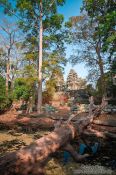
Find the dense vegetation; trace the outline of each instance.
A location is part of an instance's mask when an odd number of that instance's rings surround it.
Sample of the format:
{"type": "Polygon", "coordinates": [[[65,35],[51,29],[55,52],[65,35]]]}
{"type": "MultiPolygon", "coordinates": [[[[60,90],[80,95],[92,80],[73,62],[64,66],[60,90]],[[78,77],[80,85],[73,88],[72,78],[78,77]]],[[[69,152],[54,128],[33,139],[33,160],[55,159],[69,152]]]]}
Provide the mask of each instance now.
{"type": "Polygon", "coordinates": [[[64,0],[50,1],[38,1],[38,2],[30,0],[16,0],[13,4],[8,0],[0,0],[2,14],[0,27],[1,31],[0,34],[1,38],[0,47],[0,82],[1,86],[0,91],[0,110],[4,110],[10,105],[13,100],[24,99],[27,103],[31,97],[34,102],[36,101],[37,106],[41,106],[41,98],[43,94],[43,102],[47,102],[51,100],[54,92],[56,91],[57,77],[63,74],[64,67],[69,60],[72,64],[85,63],[89,70],[88,80],[89,78],[95,86],[96,83],[96,89],[93,89],[89,84],[87,88],[90,94],[99,96],[100,97],[107,94],[108,89],[114,92],[116,87],[113,84],[113,78],[116,74],[115,46],[116,42],[115,27],[115,20],[116,16],[115,7],[115,0],[84,0],[80,17],[71,17],[69,21],[65,22],[63,15],[58,13],[57,8],[65,4],[64,0]],[[69,59],[66,56],[66,46],[70,44],[74,46],[75,50],[69,59]],[[40,31],[43,37],[40,41],[40,31]],[[43,91],[41,88],[43,86],[43,91]]]}

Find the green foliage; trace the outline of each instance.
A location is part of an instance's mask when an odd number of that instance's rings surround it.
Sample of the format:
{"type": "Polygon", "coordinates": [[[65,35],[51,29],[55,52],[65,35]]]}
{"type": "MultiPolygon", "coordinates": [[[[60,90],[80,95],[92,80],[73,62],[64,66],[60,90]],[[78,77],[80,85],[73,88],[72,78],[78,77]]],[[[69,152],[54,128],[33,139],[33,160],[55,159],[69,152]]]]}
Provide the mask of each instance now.
{"type": "MultiPolygon", "coordinates": [[[[70,22],[72,23],[72,27],[70,28],[69,29],[70,36],[70,40],[73,44],[74,45],[74,49],[71,56],[70,55],[70,59],[73,65],[83,63],[85,63],[86,67],[87,67],[89,72],[88,77],[89,81],[94,82],[94,84],[101,75],[103,78],[104,74],[105,68],[107,68],[108,62],[107,63],[108,58],[108,54],[102,52],[102,45],[101,36],[96,36],[96,32],[95,25],[96,27],[96,22],[94,21],[91,22],[91,18],[89,16],[85,15],[82,17],[74,17],[70,18],[70,22]]],[[[103,88],[104,90],[104,87],[103,88]]]]}
{"type": "Polygon", "coordinates": [[[1,76],[0,79],[0,111],[5,108],[6,102],[5,89],[5,81],[1,76]]]}
{"type": "Polygon", "coordinates": [[[28,77],[29,78],[18,78],[15,80],[14,87],[14,91],[13,95],[14,93],[14,98],[19,100],[21,98],[27,101],[30,99],[28,98],[34,95],[34,84],[35,80],[34,82],[33,77],[32,79],[28,77]]]}
{"type": "Polygon", "coordinates": [[[52,78],[47,81],[46,82],[46,91],[48,95],[50,100],[52,100],[54,94],[56,90],[55,88],[56,86],[56,80],[54,76],[53,78],[52,78]]]}
{"type": "Polygon", "coordinates": [[[105,53],[105,51],[109,51],[113,54],[116,51],[115,48],[116,37],[115,32],[116,13],[115,8],[116,8],[116,4],[114,0],[84,0],[83,5],[83,9],[87,12],[91,19],[91,20],[95,20],[98,25],[96,27],[96,34],[101,36],[103,44],[102,48],[105,53]]]}
{"type": "Polygon", "coordinates": [[[19,99],[21,98],[25,100],[28,100],[30,95],[30,92],[27,86],[23,85],[21,86],[17,87],[19,86],[15,87],[14,92],[14,98],[19,99]]]}
{"type": "MultiPolygon", "coordinates": [[[[63,0],[59,0],[51,2],[50,0],[46,1],[42,0],[43,8],[43,37],[43,67],[42,71],[43,75],[43,81],[46,81],[46,79],[50,78],[52,74],[56,69],[61,71],[63,67],[66,62],[65,54],[64,39],[64,34],[63,27],[62,29],[64,19],[63,15],[57,13],[57,6],[63,5],[65,1],[63,0]]],[[[19,25],[25,34],[25,40],[23,44],[23,49],[26,49],[25,55],[25,59],[26,63],[32,66],[34,70],[38,69],[38,44],[39,46],[38,39],[39,29],[40,23],[39,25],[40,5],[40,1],[26,0],[17,0],[16,8],[20,15],[19,25]]],[[[36,72],[37,75],[37,71],[36,72]]]]}
{"type": "Polygon", "coordinates": [[[8,1],[10,0],[0,0],[0,4],[1,8],[3,8],[5,14],[13,15],[12,14],[12,6],[11,2],[8,1]],[[10,12],[10,10],[11,10],[11,11],[10,12]]]}
{"type": "Polygon", "coordinates": [[[116,75],[116,58],[114,58],[114,59],[111,63],[110,70],[109,70],[112,75],[116,75]]]}
{"type": "MultiPolygon", "coordinates": [[[[110,70],[106,73],[105,74],[105,79],[106,89],[107,95],[110,99],[109,103],[112,104],[116,104],[115,100],[116,98],[116,85],[114,83],[113,78],[116,74],[115,75],[116,71],[116,62],[114,61],[111,66],[110,70]]],[[[102,98],[101,89],[101,78],[99,78],[97,82],[97,91],[96,96],[100,98],[102,98]]]]}
{"type": "Polygon", "coordinates": [[[6,67],[6,63],[5,56],[6,56],[3,48],[0,48],[0,73],[3,73],[5,71],[6,67]]]}
{"type": "Polygon", "coordinates": [[[88,84],[86,87],[86,91],[89,96],[95,96],[96,95],[96,91],[93,87],[92,84],[88,84]]]}
{"type": "Polygon", "coordinates": [[[5,79],[4,78],[0,76],[0,112],[2,112],[8,109],[12,103],[12,99],[10,95],[10,92],[8,98],[6,95],[5,83],[5,79]]]}
{"type": "Polygon", "coordinates": [[[43,103],[48,103],[52,100],[54,95],[56,91],[58,80],[58,78],[62,77],[62,70],[61,72],[60,68],[56,67],[56,69],[53,69],[51,76],[48,80],[47,80],[45,85],[46,85],[45,91],[43,93],[43,103]]]}
{"type": "Polygon", "coordinates": [[[55,14],[50,17],[48,17],[44,20],[43,21],[43,25],[44,29],[47,29],[45,30],[52,28],[52,31],[54,28],[54,30],[58,29],[57,30],[61,28],[62,27],[62,23],[64,20],[64,19],[63,15],[59,14],[55,14]]]}
{"type": "MultiPolygon", "coordinates": [[[[22,99],[28,100],[30,96],[35,96],[36,92],[37,92],[38,76],[38,68],[39,42],[38,40],[40,24],[40,0],[37,1],[33,0],[17,0],[15,1],[17,2],[12,4],[13,12],[17,11],[16,15],[18,16],[18,23],[20,28],[23,32],[25,37],[24,36],[24,41],[21,48],[24,49],[23,62],[24,63],[22,68],[20,72],[20,78],[15,79],[13,95],[14,93],[14,98],[17,99],[24,98],[22,99]]],[[[65,2],[65,0],[57,0],[52,2],[51,0],[42,0],[42,4],[43,8],[42,7],[43,20],[42,18],[43,24],[43,64],[42,69],[43,81],[46,86],[46,90],[44,93],[46,97],[46,93],[51,99],[56,88],[55,87],[56,83],[54,78],[52,78],[56,76],[60,73],[63,72],[63,68],[66,63],[65,53],[64,38],[65,38],[63,26],[64,19],[63,15],[57,13],[57,8],[58,6],[62,6],[65,2]]]]}
{"type": "Polygon", "coordinates": [[[104,94],[106,90],[105,83],[105,77],[104,73],[108,71],[109,65],[109,57],[111,61],[115,56],[115,43],[116,39],[115,30],[115,18],[116,18],[114,10],[114,2],[109,0],[108,1],[102,0],[101,1],[97,0],[84,0],[83,4],[82,13],[83,17],[71,17],[68,23],[73,25],[68,25],[69,29],[70,37],[70,39],[74,45],[75,51],[74,49],[73,53],[70,58],[71,58],[73,64],[77,63],[77,64],[82,62],[83,63],[89,68],[89,72],[88,79],[95,84],[99,78],[101,79],[101,83],[98,84],[102,87],[100,87],[100,93],[104,94]]]}

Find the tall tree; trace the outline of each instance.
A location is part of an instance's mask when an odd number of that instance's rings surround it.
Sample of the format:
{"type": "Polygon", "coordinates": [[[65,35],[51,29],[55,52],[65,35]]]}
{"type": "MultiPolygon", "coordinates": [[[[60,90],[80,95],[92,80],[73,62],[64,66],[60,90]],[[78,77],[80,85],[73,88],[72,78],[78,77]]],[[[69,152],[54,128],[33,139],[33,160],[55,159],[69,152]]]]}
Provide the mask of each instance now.
{"type": "Polygon", "coordinates": [[[107,70],[108,66],[108,61],[109,53],[104,53],[102,49],[103,46],[102,37],[99,32],[99,36],[97,33],[96,28],[99,24],[95,21],[91,21],[91,19],[86,15],[84,13],[82,17],[73,17],[70,19],[70,23],[71,37],[72,42],[74,45],[74,51],[72,56],[71,54],[71,59],[73,64],[78,63],[84,62],[89,69],[89,73],[88,78],[95,82],[96,82],[99,77],[101,77],[101,88],[102,96],[105,92],[106,88],[105,89],[105,84],[104,71],[107,70]]]}
{"type": "Polygon", "coordinates": [[[96,36],[100,35],[102,43],[103,43],[102,49],[104,52],[107,51],[111,53],[109,58],[112,59],[114,58],[113,55],[115,53],[116,49],[116,27],[115,29],[116,23],[116,1],[114,0],[84,0],[83,3],[83,8],[87,13],[90,18],[91,18],[91,21],[94,21],[100,25],[96,26],[96,36]]]}
{"type": "Polygon", "coordinates": [[[43,0],[40,0],[40,25],[39,40],[39,51],[38,66],[38,82],[39,80],[38,87],[38,97],[37,110],[40,114],[41,111],[42,101],[42,54],[43,40],[43,36],[42,38],[43,34],[43,24],[42,19],[43,11],[42,4],[43,6],[42,1],[43,0]]]}
{"type": "MultiPolygon", "coordinates": [[[[1,55],[1,60],[5,60],[4,61],[5,66],[4,69],[6,71],[4,71],[6,75],[5,74],[6,80],[6,93],[8,96],[8,90],[9,82],[10,80],[11,84],[13,83],[14,75],[14,70],[15,66],[14,63],[17,62],[18,47],[19,41],[20,43],[19,37],[20,39],[19,35],[19,31],[18,26],[14,23],[10,21],[10,22],[5,18],[1,18],[0,31],[0,37],[1,41],[0,39],[1,55]]],[[[3,61],[2,62],[3,65],[3,61]]]]}
{"type": "Polygon", "coordinates": [[[17,0],[17,4],[16,6],[20,15],[21,20],[20,22],[20,26],[26,34],[26,40],[25,44],[27,44],[28,46],[28,57],[30,53],[31,58],[32,60],[35,56],[37,58],[38,56],[38,60],[36,62],[38,65],[38,100],[37,109],[39,114],[41,112],[42,98],[42,83],[43,79],[42,72],[43,72],[42,65],[43,60],[42,58],[42,54],[45,59],[46,62],[46,55],[50,56],[51,57],[50,55],[54,56],[58,59],[63,58],[61,61],[61,63],[64,58],[63,52],[62,54],[61,51],[64,51],[63,46],[63,41],[60,40],[62,36],[62,34],[60,30],[62,25],[63,20],[63,16],[58,14],[57,13],[57,5],[63,5],[65,0],[49,1],[42,0],[38,1],[34,1],[30,0],[29,1],[25,0],[17,0]],[[33,50],[34,57],[32,56],[32,52],[33,50]],[[58,57],[58,55],[57,51],[59,51],[59,58],[58,57]],[[32,45],[28,45],[29,43],[32,45]]]}

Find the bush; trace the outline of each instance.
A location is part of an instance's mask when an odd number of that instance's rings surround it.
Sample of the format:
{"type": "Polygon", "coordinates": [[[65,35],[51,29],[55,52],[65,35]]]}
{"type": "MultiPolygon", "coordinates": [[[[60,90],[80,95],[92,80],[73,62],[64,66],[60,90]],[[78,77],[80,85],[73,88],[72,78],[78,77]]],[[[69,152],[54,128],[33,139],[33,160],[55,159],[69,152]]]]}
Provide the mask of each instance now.
{"type": "Polygon", "coordinates": [[[15,80],[14,86],[14,90],[13,95],[15,99],[19,100],[21,98],[27,101],[32,94],[32,90],[31,86],[28,85],[26,79],[22,78],[19,78],[15,80]]]}
{"type": "Polygon", "coordinates": [[[0,113],[5,111],[6,110],[11,106],[12,102],[12,98],[9,92],[8,98],[6,95],[5,79],[2,77],[0,77],[0,113]]]}

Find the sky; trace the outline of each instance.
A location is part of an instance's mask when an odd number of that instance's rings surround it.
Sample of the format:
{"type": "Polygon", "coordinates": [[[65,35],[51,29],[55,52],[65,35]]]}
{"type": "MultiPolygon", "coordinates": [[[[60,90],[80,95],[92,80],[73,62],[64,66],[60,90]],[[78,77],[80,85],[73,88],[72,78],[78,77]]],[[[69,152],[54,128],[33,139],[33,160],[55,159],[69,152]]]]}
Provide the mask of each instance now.
{"type": "MultiPolygon", "coordinates": [[[[84,0],[66,0],[66,3],[62,6],[58,8],[58,11],[59,13],[64,15],[64,16],[65,21],[69,21],[67,20],[72,16],[76,16],[80,15],[80,8],[82,5],[82,1],[84,0]]],[[[88,73],[87,69],[84,64],[81,63],[81,64],[76,65],[72,67],[72,66],[69,62],[65,68],[64,73],[64,79],[66,80],[68,74],[71,68],[73,68],[77,73],[79,77],[86,78],[86,77],[88,73]]],[[[69,58],[71,53],[72,53],[72,48],[73,50],[72,46],[67,46],[66,53],[66,57],[69,58]]],[[[14,15],[14,18],[11,19],[15,21],[16,19],[16,18],[14,15]]],[[[13,2],[16,0],[10,0],[13,2]]],[[[1,12],[0,15],[3,15],[1,12]]]]}
{"type": "MultiPolygon", "coordinates": [[[[64,15],[65,21],[69,21],[67,20],[72,16],[76,16],[80,15],[80,8],[82,5],[82,1],[84,0],[66,0],[66,1],[65,5],[59,8],[58,11],[60,13],[64,15]]],[[[71,68],[73,68],[77,73],[80,77],[85,78],[86,78],[86,77],[88,73],[87,69],[84,64],[79,64],[72,67],[71,64],[68,63],[66,67],[65,66],[65,70],[64,79],[66,80],[68,74],[71,68]]],[[[68,59],[70,55],[72,52],[72,48],[73,50],[72,46],[68,46],[66,51],[66,55],[68,59]]]]}

